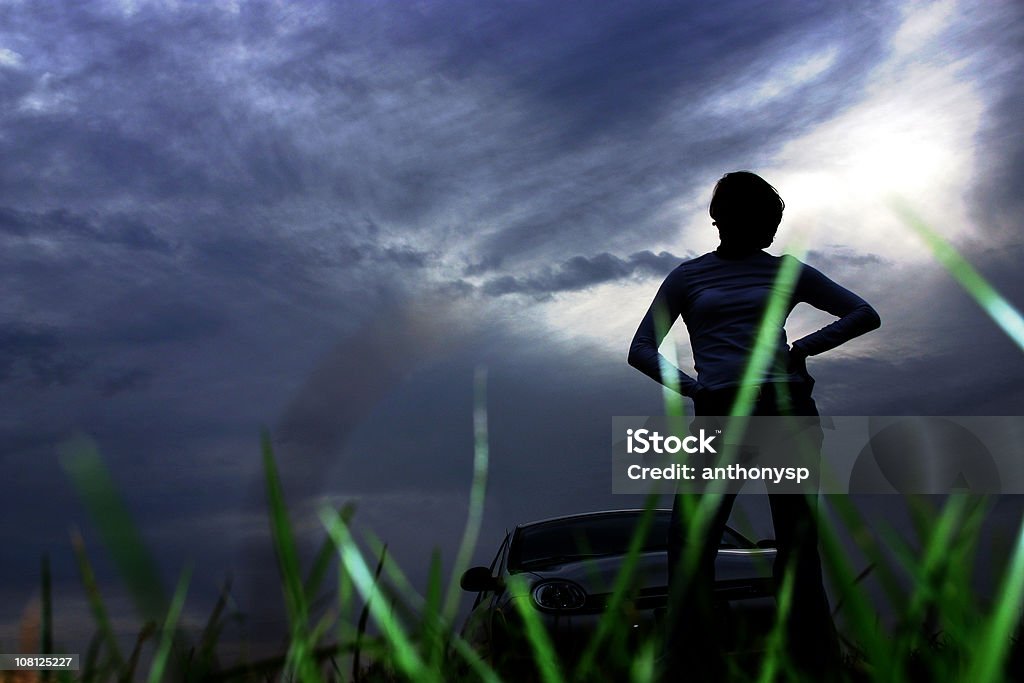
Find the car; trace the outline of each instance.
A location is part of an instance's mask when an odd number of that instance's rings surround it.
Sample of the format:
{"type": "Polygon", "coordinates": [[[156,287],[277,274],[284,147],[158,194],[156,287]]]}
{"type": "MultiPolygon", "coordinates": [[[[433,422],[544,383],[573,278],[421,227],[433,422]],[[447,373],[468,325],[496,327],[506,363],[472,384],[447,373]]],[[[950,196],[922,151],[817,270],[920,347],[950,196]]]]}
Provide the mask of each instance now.
{"type": "MultiPolygon", "coordinates": [[[[636,509],[582,513],[523,524],[506,533],[489,567],[479,566],[466,570],[460,581],[462,589],[477,594],[461,634],[486,661],[501,669],[529,665],[531,650],[525,638],[521,610],[525,607],[542,622],[559,656],[566,662],[579,657],[609,606],[613,587],[645,511],[636,509]]],[[[747,630],[766,632],[774,616],[772,569],[776,551],[771,540],[754,543],[728,526],[721,539],[715,567],[715,592],[726,633],[734,636],[727,648],[735,645],[738,622],[747,630]]],[[[617,624],[628,629],[628,640],[634,643],[657,632],[665,616],[668,595],[667,539],[671,510],[655,509],[642,544],[625,600],[618,606],[617,624]]]]}

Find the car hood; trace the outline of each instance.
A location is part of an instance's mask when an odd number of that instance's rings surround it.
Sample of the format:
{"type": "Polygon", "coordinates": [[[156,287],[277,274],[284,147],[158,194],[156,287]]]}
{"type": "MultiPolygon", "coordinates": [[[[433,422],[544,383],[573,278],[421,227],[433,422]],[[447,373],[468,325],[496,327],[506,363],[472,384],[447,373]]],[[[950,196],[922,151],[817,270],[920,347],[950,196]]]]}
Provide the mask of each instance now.
{"type": "MultiPolygon", "coordinates": [[[[531,579],[531,584],[553,579],[569,580],[579,585],[589,594],[610,592],[624,564],[623,556],[610,556],[563,563],[549,566],[522,573],[531,579]]],[[[634,576],[633,586],[640,589],[663,587],[667,585],[666,553],[646,553],[638,556],[634,576]]]]}

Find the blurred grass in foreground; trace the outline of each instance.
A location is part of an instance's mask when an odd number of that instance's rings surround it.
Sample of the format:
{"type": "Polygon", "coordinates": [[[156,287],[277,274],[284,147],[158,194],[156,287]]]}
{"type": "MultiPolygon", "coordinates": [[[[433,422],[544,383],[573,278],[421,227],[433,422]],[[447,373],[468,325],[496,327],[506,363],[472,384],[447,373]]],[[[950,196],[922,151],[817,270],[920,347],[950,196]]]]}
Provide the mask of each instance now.
{"type": "MultiPolygon", "coordinates": [[[[218,660],[218,640],[224,628],[229,583],[214,606],[196,645],[180,622],[187,595],[190,570],[183,568],[176,589],[168,596],[156,566],[93,444],[80,438],[62,447],[62,462],[134,602],[141,626],[132,653],[126,657],[115,635],[81,533],[72,532],[72,546],[96,629],[77,673],[60,672],[51,677],[59,681],[208,681],[501,681],[502,677],[457,635],[458,577],[473,556],[484,506],[488,456],[484,374],[477,373],[474,415],[475,451],[468,520],[449,580],[444,582],[439,554],[431,560],[427,596],[418,595],[379,539],[368,533],[360,546],[351,527],[353,507],[320,511],[326,537],[304,574],[269,438],[262,439],[269,522],[288,619],[287,650],[226,665],[218,660]],[[329,610],[316,610],[334,556],[339,562],[329,610]],[[146,672],[138,670],[142,659],[150,662],[146,672]]],[[[908,540],[885,528],[881,540],[845,496],[828,497],[832,512],[820,514],[821,557],[836,589],[834,609],[845,647],[844,677],[850,681],[993,683],[1024,680],[1024,644],[1021,640],[1021,605],[1024,600],[1024,526],[1020,529],[996,593],[990,599],[971,593],[979,529],[990,501],[960,494],[937,503],[935,498],[908,498],[917,534],[908,540]],[[864,578],[876,579],[897,622],[890,630],[883,629],[864,578]],[[858,567],[839,541],[841,533],[852,539],[869,564],[858,567]]],[[[627,556],[608,611],[579,662],[562,662],[541,622],[528,609],[522,610],[526,639],[536,665],[535,679],[550,683],[566,681],[655,681],[657,655],[667,645],[654,640],[626,649],[628,620],[616,618],[641,545],[635,542],[627,556]]],[[[934,254],[1006,333],[1024,349],[1024,328],[1020,314],[947,243],[906,208],[898,208],[906,223],[926,240],[934,254]]],[[[777,622],[768,636],[768,648],[754,666],[726,662],[733,681],[801,680],[788,661],[782,636],[791,576],[783,582],[777,622]]],[[[41,653],[62,652],[59,624],[53,624],[49,561],[42,559],[40,615],[32,631],[41,653]]],[[[0,681],[47,680],[44,674],[2,672],[0,681]]],[[[755,366],[771,340],[761,333],[750,365],[755,366]]],[[[767,305],[766,326],[786,291],[783,286],[767,305]]],[[[681,402],[667,401],[666,414],[681,415],[681,402]]],[[[689,532],[700,532],[700,513],[689,532]]]]}
{"type": "MultiPolygon", "coordinates": [[[[369,556],[356,541],[350,525],[351,510],[322,510],[328,548],[340,558],[337,586],[350,585],[349,602],[315,620],[309,608],[312,587],[324,576],[322,553],[315,554],[310,578],[303,578],[271,448],[264,439],[264,459],[269,502],[268,514],[281,574],[282,599],[288,607],[289,643],[285,655],[222,666],[215,662],[216,641],[197,649],[179,624],[189,575],[185,569],[162,618],[155,652],[148,672],[137,672],[139,652],[125,660],[110,629],[106,608],[89,570],[81,538],[74,541],[83,567],[83,584],[91,602],[97,630],[83,669],[76,677],[62,672],[58,680],[107,681],[135,680],[143,673],[147,681],[481,681],[504,680],[457,635],[457,626],[440,610],[443,581],[439,568],[431,571],[427,597],[419,596],[379,543],[369,538],[365,545],[381,550],[369,556]],[[361,655],[368,664],[347,673],[344,663],[361,655]],[[366,606],[356,623],[357,603],[366,606]],[[374,634],[367,632],[367,615],[372,622],[374,634]],[[377,554],[376,571],[369,557],[377,554]]],[[[850,681],[1019,681],[1020,671],[1009,672],[1006,662],[1012,648],[1022,645],[1013,639],[1024,587],[1024,535],[1019,537],[999,589],[991,603],[971,592],[978,527],[988,508],[986,499],[962,496],[951,497],[939,508],[926,498],[913,500],[920,529],[917,538],[903,539],[888,531],[882,545],[845,497],[831,497],[838,520],[822,522],[823,559],[838,588],[837,610],[847,626],[842,631],[847,648],[846,675],[850,681]],[[838,541],[840,528],[854,538],[886,590],[890,610],[900,616],[893,630],[883,633],[856,569],[838,541]]],[[[521,612],[540,681],[655,681],[654,660],[663,644],[653,641],[641,644],[635,653],[609,644],[628,638],[628,622],[610,608],[582,661],[562,662],[543,625],[528,607],[521,612]]],[[[782,623],[775,624],[760,666],[740,667],[731,662],[732,680],[751,681],[797,680],[786,660],[782,623]]],[[[631,572],[640,546],[636,543],[624,563],[623,574],[631,572]]],[[[219,601],[204,633],[216,632],[217,613],[224,608],[219,601]]],[[[104,477],[101,461],[91,459],[89,476],[104,477]]],[[[621,577],[614,596],[624,600],[628,577],[621,577]]],[[[143,624],[138,643],[146,643],[153,625],[143,624]]],[[[99,524],[127,525],[128,519],[109,519],[99,524]]],[[[59,643],[59,625],[47,637],[59,643]]]]}

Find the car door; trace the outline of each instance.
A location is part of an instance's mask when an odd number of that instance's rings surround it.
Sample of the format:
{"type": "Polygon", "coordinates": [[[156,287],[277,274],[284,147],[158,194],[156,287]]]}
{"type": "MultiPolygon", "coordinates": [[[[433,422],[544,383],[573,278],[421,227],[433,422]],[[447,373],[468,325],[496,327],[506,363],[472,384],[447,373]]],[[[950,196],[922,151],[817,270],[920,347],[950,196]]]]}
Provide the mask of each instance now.
{"type": "MultiPolygon", "coordinates": [[[[463,638],[469,642],[477,651],[485,655],[490,652],[496,606],[503,589],[482,591],[476,594],[471,611],[466,621],[462,631],[463,638]]],[[[505,537],[489,567],[492,578],[497,579],[502,575],[505,555],[509,544],[510,534],[506,533],[505,537]]]]}

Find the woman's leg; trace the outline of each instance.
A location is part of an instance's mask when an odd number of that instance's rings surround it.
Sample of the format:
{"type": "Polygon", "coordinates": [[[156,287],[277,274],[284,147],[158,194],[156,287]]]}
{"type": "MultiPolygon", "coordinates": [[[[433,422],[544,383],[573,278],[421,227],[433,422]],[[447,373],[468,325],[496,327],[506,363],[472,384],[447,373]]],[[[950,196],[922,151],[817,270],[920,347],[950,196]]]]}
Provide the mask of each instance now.
{"type": "MultiPolygon", "coordinates": [[[[724,646],[721,633],[714,627],[722,615],[714,597],[715,563],[721,539],[735,500],[735,494],[677,494],[674,498],[668,538],[668,567],[669,589],[664,672],[666,681],[690,680],[701,681],[725,680],[724,646]],[[703,523],[698,523],[695,518],[702,506],[703,523]]],[[[735,394],[730,391],[704,392],[694,398],[695,421],[690,430],[715,427],[713,418],[730,415],[735,394]],[[711,423],[700,418],[712,418],[711,423]]]]}
{"type": "MultiPolygon", "coordinates": [[[[773,568],[773,573],[777,589],[781,587],[787,570],[793,572],[792,590],[787,625],[788,651],[796,666],[819,680],[830,680],[838,676],[840,664],[839,645],[824,586],[818,547],[817,492],[815,486],[813,491],[805,494],[772,494],[769,487],[769,502],[771,507],[778,551],[773,568]]],[[[784,411],[792,415],[813,417],[819,414],[811,394],[813,380],[805,385],[791,386],[791,405],[784,411]]],[[[800,447],[807,449],[812,471],[818,472],[823,436],[820,426],[799,432],[800,447]]]]}
{"type": "Polygon", "coordinates": [[[798,494],[769,494],[778,549],[773,572],[777,588],[782,586],[786,572],[792,572],[790,611],[787,617],[787,650],[798,668],[824,681],[838,674],[840,656],[838,640],[832,620],[826,592],[824,587],[819,554],[816,516],[817,496],[798,494]]]}
{"type": "Polygon", "coordinates": [[[676,680],[680,677],[703,681],[721,680],[724,671],[724,635],[716,626],[722,619],[723,613],[714,598],[715,561],[720,542],[735,499],[735,494],[675,495],[670,525],[668,544],[669,596],[664,669],[668,680],[676,680]]]}

